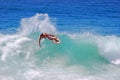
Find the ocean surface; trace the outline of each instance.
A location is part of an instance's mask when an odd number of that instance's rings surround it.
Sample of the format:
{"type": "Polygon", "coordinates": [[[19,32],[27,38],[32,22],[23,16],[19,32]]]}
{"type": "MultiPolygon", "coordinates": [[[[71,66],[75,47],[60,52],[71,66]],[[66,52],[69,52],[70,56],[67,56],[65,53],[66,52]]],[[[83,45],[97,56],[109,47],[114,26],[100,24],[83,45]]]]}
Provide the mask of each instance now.
{"type": "Polygon", "coordinates": [[[120,78],[120,0],[0,0],[0,80],[119,80],[120,78]],[[44,32],[57,35],[60,38],[61,42],[60,44],[55,44],[51,41],[47,39],[41,41],[41,47],[38,46],[39,35],[44,32]]]}

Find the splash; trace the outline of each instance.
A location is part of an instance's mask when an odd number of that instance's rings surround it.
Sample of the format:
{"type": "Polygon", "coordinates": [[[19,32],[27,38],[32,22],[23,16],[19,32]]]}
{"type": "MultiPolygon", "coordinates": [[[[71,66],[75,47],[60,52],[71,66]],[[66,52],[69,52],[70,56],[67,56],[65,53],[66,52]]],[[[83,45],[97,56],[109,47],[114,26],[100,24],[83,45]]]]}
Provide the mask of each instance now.
{"type": "Polygon", "coordinates": [[[56,29],[53,24],[50,20],[49,16],[47,15],[49,14],[39,14],[37,13],[36,15],[29,18],[24,18],[22,19],[20,25],[21,23],[21,33],[24,34],[29,34],[33,32],[37,32],[44,33],[42,32],[55,33],[56,31],[56,29]]]}
{"type": "Polygon", "coordinates": [[[107,61],[111,61],[109,62],[116,64],[120,64],[119,62],[120,56],[120,38],[116,36],[100,36],[96,37],[97,41],[96,41],[98,45],[100,53],[107,59],[109,60],[107,61]]]}
{"type": "Polygon", "coordinates": [[[14,55],[22,51],[21,48],[22,50],[22,45],[27,42],[31,41],[32,40],[28,38],[23,36],[17,35],[7,35],[2,37],[1,35],[1,37],[0,48],[1,46],[0,50],[2,54],[1,59],[3,61],[5,61],[7,56],[10,55],[14,55]]]}
{"type": "MultiPolygon", "coordinates": [[[[1,39],[0,44],[0,48],[1,46],[0,51],[2,55],[1,58],[2,61],[5,61],[7,56],[10,55],[18,54],[19,53],[24,52],[22,51],[23,47],[23,45],[25,42],[29,42],[33,39],[31,39],[27,36],[33,34],[31,33],[36,33],[36,32],[40,34],[40,33],[45,32],[49,33],[53,33],[55,34],[57,32],[56,29],[50,20],[48,15],[46,14],[36,14],[36,15],[29,18],[23,18],[21,21],[21,27],[17,30],[19,30],[18,32],[12,35],[7,35],[1,34],[0,37],[0,41],[1,39]]],[[[23,51],[25,52],[29,54],[31,53],[28,51],[23,51]]],[[[27,56],[26,58],[28,58],[27,56]]]]}

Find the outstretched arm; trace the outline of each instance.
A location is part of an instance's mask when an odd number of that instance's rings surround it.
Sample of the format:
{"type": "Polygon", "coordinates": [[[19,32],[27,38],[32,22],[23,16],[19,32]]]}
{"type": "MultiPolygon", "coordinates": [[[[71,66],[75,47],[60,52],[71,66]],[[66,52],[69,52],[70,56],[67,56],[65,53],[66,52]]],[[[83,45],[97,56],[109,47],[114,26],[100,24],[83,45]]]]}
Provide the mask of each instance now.
{"type": "Polygon", "coordinates": [[[39,47],[41,47],[40,42],[42,38],[42,36],[40,35],[39,40],[38,44],[39,42],[39,47]]]}

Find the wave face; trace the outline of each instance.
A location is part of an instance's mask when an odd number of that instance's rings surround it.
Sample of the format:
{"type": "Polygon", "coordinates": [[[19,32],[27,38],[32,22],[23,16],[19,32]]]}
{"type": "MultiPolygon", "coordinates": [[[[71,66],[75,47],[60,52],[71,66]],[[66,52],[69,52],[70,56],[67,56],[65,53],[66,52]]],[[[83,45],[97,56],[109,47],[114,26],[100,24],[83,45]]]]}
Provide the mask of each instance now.
{"type": "Polygon", "coordinates": [[[21,25],[17,32],[13,34],[0,34],[0,79],[3,80],[107,80],[105,79],[114,80],[118,80],[120,77],[120,73],[119,75],[120,69],[120,38],[116,36],[112,35],[113,36],[106,36],[96,35],[88,32],[82,33],[75,33],[59,32],[51,21],[48,15],[49,14],[36,14],[36,15],[29,18],[23,18],[20,23],[21,25]],[[57,45],[50,41],[46,39],[47,40],[42,40],[41,45],[42,45],[41,49],[38,45],[38,39],[41,32],[47,32],[52,34],[56,34],[61,40],[61,44],[57,45]]]}

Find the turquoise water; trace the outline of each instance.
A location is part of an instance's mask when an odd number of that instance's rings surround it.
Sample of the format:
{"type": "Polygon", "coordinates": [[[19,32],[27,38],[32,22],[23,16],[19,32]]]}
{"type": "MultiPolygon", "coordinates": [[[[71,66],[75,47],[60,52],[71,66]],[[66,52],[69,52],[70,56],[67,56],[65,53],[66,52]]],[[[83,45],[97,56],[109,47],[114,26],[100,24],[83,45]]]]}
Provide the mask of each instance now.
{"type": "Polygon", "coordinates": [[[39,0],[35,1],[31,0],[19,0],[21,1],[13,0],[0,0],[0,58],[0,80],[108,80],[120,80],[120,37],[120,22],[119,24],[120,19],[119,15],[120,11],[120,0],[98,0],[100,1],[95,0],[91,1],[89,0],[85,1],[81,0],[66,0],[68,1],[60,0],[39,0]],[[41,41],[41,47],[38,46],[38,42],[39,36],[42,32],[45,32],[57,35],[60,38],[61,42],[60,44],[55,44],[51,41],[47,39],[41,41]]]}

